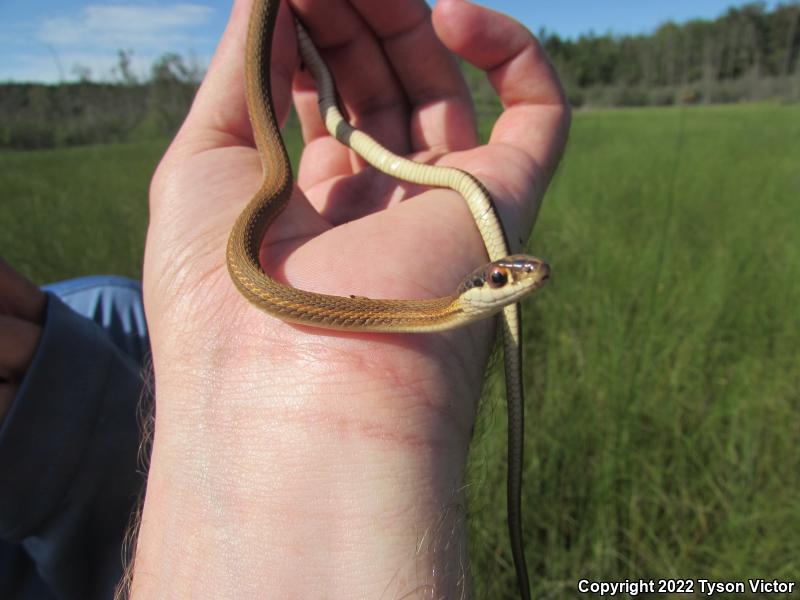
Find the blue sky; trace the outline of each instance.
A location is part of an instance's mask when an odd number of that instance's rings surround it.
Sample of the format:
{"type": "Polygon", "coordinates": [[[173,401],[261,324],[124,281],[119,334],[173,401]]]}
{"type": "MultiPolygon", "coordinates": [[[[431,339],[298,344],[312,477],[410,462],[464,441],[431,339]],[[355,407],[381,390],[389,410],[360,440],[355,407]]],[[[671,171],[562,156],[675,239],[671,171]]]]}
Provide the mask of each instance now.
{"type": "MultiPolygon", "coordinates": [[[[176,52],[203,67],[207,64],[225,24],[231,4],[229,0],[0,0],[0,81],[42,81],[75,80],[77,65],[90,69],[92,79],[109,79],[117,59],[117,49],[133,50],[133,69],[140,75],[146,74],[152,61],[166,52],[176,52]]],[[[684,21],[695,17],[712,18],[724,13],[728,6],[744,4],[733,0],[483,0],[482,4],[511,15],[536,32],[543,27],[562,36],[574,37],[587,32],[637,33],[650,31],[666,20],[684,21]]],[[[771,7],[778,2],[770,0],[766,4],[771,7]]]]}

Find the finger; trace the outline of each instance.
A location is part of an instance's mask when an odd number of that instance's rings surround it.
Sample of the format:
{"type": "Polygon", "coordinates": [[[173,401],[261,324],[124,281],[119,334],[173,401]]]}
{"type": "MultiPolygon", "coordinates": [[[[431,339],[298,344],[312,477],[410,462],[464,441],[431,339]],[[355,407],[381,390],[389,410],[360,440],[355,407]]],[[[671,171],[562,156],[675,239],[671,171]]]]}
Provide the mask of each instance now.
{"type": "MultiPolygon", "coordinates": [[[[297,74],[293,88],[293,100],[300,121],[304,145],[297,177],[298,184],[306,193],[319,184],[337,177],[350,176],[363,165],[355,161],[350,150],[329,134],[321,118],[316,90],[307,71],[302,71],[297,74]]],[[[322,208],[316,205],[317,211],[322,208]]]]}
{"type": "Polygon", "coordinates": [[[13,269],[8,263],[0,258],[0,313],[35,323],[41,323],[44,315],[45,301],[45,294],[32,282],[13,269]]]}
{"type": "MultiPolygon", "coordinates": [[[[430,11],[425,3],[417,0],[411,2],[357,3],[355,13],[346,2],[297,2],[299,11],[308,11],[301,16],[310,28],[318,30],[316,44],[330,50],[325,54],[351,122],[400,155],[418,149],[433,149],[437,152],[475,145],[476,138],[473,113],[468,91],[452,55],[435,37],[430,21],[430,11]],[[375,57],[388,57],[388,62],[375,57]]],[[[401,198],[396,185],[380,185],[384,178],[352,178],[335,183],[336,195],[328,193],[334,179],[354,174],[363,168],[363,161],[330,137],[319,116],[318,99],[310,75],[302,74],[295,80],[294,97],[303,126],[305,145],[298,181],[327,221],[335,223],[367,214],[401,198]],[[351,193],[351,183],[362,189],[369,182],[369,195],[351,193]],[[357,205],[351,201],[359,197],[357,205]]]]}
{"type": "Polygon", "coordinates": [[[372,134],[396,153],[433,149],[454,150],[473,146],[476,138],[472,108],[468,90],[452,55],[435,36],[430,20],[430,10],[422,0],[389,0],[379,3],[361,1],[353,2],[354,11],[348,3],[317,0],[298,0],[297,5],[331,67],[339,90],[356,126],[372,134]],[[396,142],[401,133],[408,138],[405,147],[396,142]],[[410,133],[405,120],[410,108],[411,118],[410,133]]]}
{"type": "MultiPolygon", "coordinates": [[[[245,73],[244,64],[248,22],[253,0],[235,0],[227,26],[214,55],[179,136],[183,142],[193,143],[191,148],[198,152],[210,147],[217,147],[226,136],[253,145],[253,139],[245,99],[245,73]]],[[[288,113],[292,78],[297,59],[293,24],[291,15],[285,4],[281,3],[274,32],[272,48],[271,75],[272,96],[279,121],[283,120],[288,113]]]]}
{"type": "MultiPolygon", "coordinates": [[[[214,232],[227,231],[242,207],[258,188],[261,170],[260,160],[255,148],[245,98],[245,50],[249,17],[254,0],[235,0],[228,24],[186,120],[159,166],[151,182],[150,194],[151,224],[163,225],[174,230],[171,235],[184,236],[195,243],[203,240],[196,232],[198,223],[202,222],[205,230],[214,232]],[[196,189],[199,175],[205,184],[199,195],[196,189]]],[[[288,113],[292,76],[297,58],[293,18],[285,3],[281,3],[273,36],[271,64],[271,92],[278,116],[288,113]]],[[[314,234],[327,226],[302,196],[297,194],[270,233],[276,239],[291,235],[298,236],[314,234]]]]}
{"type": "Polygon", "coordinates": [[[12,380],[20,380],[29,366],[32,359],[41,335],[41,327],[28,321],[0,314],[0,377],[12,380]]]}
{"type": "MultiPolygon", "coordinates": [[[[298,0],[293,2],[294,10],[307,28],[314,42],[332,73],[338,93],[352,125],[372,135],[393,152],[404,155],[410,148],[408,125],[408,103],[375,37],[348,2],[341,0],[298,0]]],[[[299,115],[304,123],[304,137],[308,145],[316,139],[329,137],[319,117],[314,84],[309,74],[296,78],[295,99],[299,115]]],[[[360,168],[361,162],[353,161],[353,170],[360,168]]],[[[308,148],[309,156],[314,149],[308,148]]]]}
{"type": "Polygon", "coordinates": [[[495,123],[489,144],[507,144],[524,152],[547,174],[552,173],[563,151],[569,127],[569,108],[555,72],[535,37],[523,26],[507,16],[472,4],[464,0],[440,0],[435,7],[433,21],[437,34],[450,49],[474,65],[486,71],[490,81],[500,97],[505,110],[495,123]]]}
{"type": "Polygon", "coordinates": [[[434,30],[428,5],[422,0],[386,0],[379,3],[368,0],[351,0],[366,24],[377,37],[412,109],[411,132],[411,150],[416,152],[430,150],[445,152],[473,147],[478,140],[470,92],[453,55],[438,38],[434,30]]]}

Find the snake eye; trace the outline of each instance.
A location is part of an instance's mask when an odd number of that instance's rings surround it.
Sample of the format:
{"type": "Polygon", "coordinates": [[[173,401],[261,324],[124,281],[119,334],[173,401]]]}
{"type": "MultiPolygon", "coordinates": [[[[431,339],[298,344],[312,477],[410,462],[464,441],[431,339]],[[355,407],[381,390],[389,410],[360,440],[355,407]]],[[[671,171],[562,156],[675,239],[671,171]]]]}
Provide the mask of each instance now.
{"type": "Polygon", "coordinates": [[[489,277],[492,287],[501,287],[508,282],[508,275],[506,271],[500,268],[495,268],[490,273],[489,277]]]}

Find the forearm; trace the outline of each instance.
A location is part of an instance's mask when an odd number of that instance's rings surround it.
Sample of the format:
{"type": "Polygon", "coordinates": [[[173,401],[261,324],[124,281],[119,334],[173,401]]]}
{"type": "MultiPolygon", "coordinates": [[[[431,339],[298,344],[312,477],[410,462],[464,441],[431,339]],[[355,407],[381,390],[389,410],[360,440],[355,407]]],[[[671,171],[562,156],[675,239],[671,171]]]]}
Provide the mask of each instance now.
{"type": "Polygon", "coordinates": [[[134,597],[395,597],[426,589],[436,597],[461,597],[467,561],[465,551],[463,477],[468,432],[447,407],[458,399],[436,388],[437,374],[410,367],[413,359],[376,382],[338,381],[335,366],[305,368],[300,378],[291,372],[271,372],[271,380],[286,382],[286,387],[254,385],[252,375],[215,373],[174,379],[157,389],[159,411],[146,500],[135,566],[134,597]]]}

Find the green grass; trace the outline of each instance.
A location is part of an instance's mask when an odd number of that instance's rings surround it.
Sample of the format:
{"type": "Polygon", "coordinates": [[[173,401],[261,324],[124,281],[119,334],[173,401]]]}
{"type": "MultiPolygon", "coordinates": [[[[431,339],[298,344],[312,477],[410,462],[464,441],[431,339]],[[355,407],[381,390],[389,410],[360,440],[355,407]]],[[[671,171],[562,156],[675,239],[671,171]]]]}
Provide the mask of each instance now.
{"type": "MultiPolygon", "coordinates": [[[[800,106],[751,105],[681,109],[645,109],[577,114],[566,158],[549,192],[529,250],[550,260],[554,279],[525,309],[528,406],[524,515],[530,569],[537,598],[575,597],[577,579],[699,578],[746,581],[748,577],[796,579],[800,567],[800,283],[800,106]]],[[[38,282],[103,271],[139,276],[146,217],[147,182],[166,141],[52,151],[0,153],[0,254],[38,282]]],[[[505,415],[499,382],[494,378],[484,405],[470,463],[471,554],[478,598],[513,598],[514,585],[505,526],[505,415]]]]}
{"type": "MultiPolygon", "coordinates": [[[[800,569],[800,312],[800,106],[755,106],[578,113],[566,157],[548,195],[529,249],[552,261],[552,285],[526,306],[527,456],[524,499],[528,557],[538,598],[574,597],[577,578],[616,580],[671,577],[743,580],[752,577],[795,579],[800,569]]],[[[487,430],[472,457],[473,507],[479,517],[471,521],[478,598],[513,597],[502,511],[504,489],[497,461],[502,459],[504,414],[496,399],[483,424],[487,430]]]]}
{"type": "Polygon", "coordinates": [[[39,284],[88,274],[111,273],[140,278],[147,218],[147,198],[149,182],[156,165],[167,146],[165,141],[91,146],[57,150],[0,151],[0,194],[3,199],[0,205],[0,256],[39,284]]]}
{"type": "MultiPolygon", "coordinates": [[[[140,278],[147,219],[147,199],[150,179],[169,142],[165,139],[145,142],[111,144],[52,150],[17,151],[0,150],[0,236],[0,256],[39,284],[90,274],[109,273],[140,278]]],[[[296,117],[292,114],[286,126],[289,152],[296,161],[302,148],[296,117]]]]}

